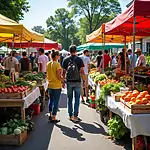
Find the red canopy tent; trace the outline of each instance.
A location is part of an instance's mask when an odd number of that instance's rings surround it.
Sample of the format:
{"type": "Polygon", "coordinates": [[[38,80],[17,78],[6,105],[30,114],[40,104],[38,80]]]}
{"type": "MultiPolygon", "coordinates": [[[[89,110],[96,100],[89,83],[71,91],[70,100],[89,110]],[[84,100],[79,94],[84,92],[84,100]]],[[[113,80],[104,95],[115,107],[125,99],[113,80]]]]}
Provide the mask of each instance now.
{"type": "Polygon", "coordinates": [[[109,22],[105,24],[105,34],[110,35],[122,35],[126,36],[133,35],[133,29],[134,21],[135,19],[136,31],[136,36],[149,36],[150,34],[150,0],[134,0],[134,1],[128,9],[123,13],[117,16],[116,18],[109,22]]]}
{"type": "MultiPolygon", "coordinates": [[[[21,42],[23,43],[17,42],[19,43],[14,43],[14,48],[27,48],[31,47],[36,48],[41,48],[41,47],[45,49],[46,50],[50,50],[54,48],[54,49],[58,50],[58,43],[53,41],[46,38],[45,37],[44,42],[21,42]]],[[[12,43],[8,43],[8,46],[11,47],[12,47],[12,43]]]]}
{"type": "MultiPolygon", "coordinates": [[[[111,21],[105,24],[105,34],[108,35],[124,35],[124,36],[126,40],[126,36],[133,36],[133,58],[134,60],[135,42],[135,36],[150,36],[150,0],[134,0],[130,7],[123,13],[119,15],[111,21]]],[[[133,88],[134,86],[134,70],[133,72],[133,88]]],[[[126,62],[125,64],[125,69],[126,67],[126,62]]],[[[125,54],[126,56],[126,51],[125,50],[125,54]]],[[[125,58],[125,63],[126,61],[126,57],[125,58]]],[[[131,65],[134,66],[134,64],[131,65]]]]}

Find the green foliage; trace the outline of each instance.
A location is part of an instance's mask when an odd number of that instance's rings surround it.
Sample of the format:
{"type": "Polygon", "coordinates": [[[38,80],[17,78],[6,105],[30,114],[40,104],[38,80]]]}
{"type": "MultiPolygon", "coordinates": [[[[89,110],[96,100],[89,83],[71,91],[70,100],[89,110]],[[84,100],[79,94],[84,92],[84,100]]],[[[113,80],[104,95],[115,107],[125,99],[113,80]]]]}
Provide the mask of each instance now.
{"type": "Polygon", "coordinates": [[[28,12],[30,7],[29,4],[30,3],[26,0],[1,0],[0,3],[0,14],[4,14],[3,15],[8,17],[18,22],[24,18],[24,12],[28,12]]]}
{"type": "Polygon", "coordinates": [[[128,131],[122,120],[122,118],[118,116],[113,117],[111,120],[108,121],[108,134],[116,139],[121,139],[128,131]]]}
{"type": "Polygon", "coordinates": [[[113,17],[114,16],[120,13],[121,13],[121,8],[119,3],[118,0],[68,0],[68,6],[72,8],[72,12],[77,15],[79,16],[83,15],[87,20],[89,25],[89,31],[90,33],[97,29],[101,24],[105,22],[105,18],[109,18],[112,14],[113,17]],[[113,16],[112,13],[113,12],[113,16]]]}
{"type": "Polygon", "coordinates": [[[149,66],[150,64],[150,56],[146,56],[146,62],[149,66]]]}
{"type": "Polygon", "coordinates": [[[44,34],[45,32],[44,28],[41,26],[35,26],[31,29],[34,31],[41,34],[44,34]]]}
{"type": "Polygon", "coordinates": [[[76,36],[75,34],[76,34],[78,30],[73,19],[73,14],[69,12],[69,11],[64,8],[60,8],[55,11],[55,15],[48,18],[46,22],[47,24],[48,29],[46,34],[45,35],[55,41],[62,43],[63,47],[63,48],[67,50],[71,44],[74,44],[79,45],[79,41],[76,36]]]}

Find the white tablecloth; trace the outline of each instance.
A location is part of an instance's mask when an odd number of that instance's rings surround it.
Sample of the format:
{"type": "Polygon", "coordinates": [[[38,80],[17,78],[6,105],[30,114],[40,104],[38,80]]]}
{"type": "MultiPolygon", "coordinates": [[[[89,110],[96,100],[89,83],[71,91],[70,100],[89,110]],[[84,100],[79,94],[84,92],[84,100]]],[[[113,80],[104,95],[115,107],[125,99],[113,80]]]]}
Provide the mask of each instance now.
{"type": "Polygon", "coordinates": [[[33,90],[29,95],[22,99],[25,101],[24,104],[24,109],[29,107],[39,96],[41,96],[39,87],[35,87],[37,88],[33,90]]]}
{"type": "Polygon", "coordinates": [[[94,90],[96,85],[96,84],[89,76],[88,78],[88,83],[94,90]]]}
{"type": "Polygon", "coordinates": [[[109,109],[111,111],[116,114],[118,114],[121,118],[122,116],[123,121],[127,128],[129,128],[131,131],[131,138],[135,137],[139,135],[141,135],[150,136],[150,114],[132,114],[130,113],[126,110],[120,105],[120,102],[115,102],[112,97],[108,97],[107,100],[107,106],[109,109]]]}
{"type": "Polygon", "coordinates": [[[98,84],[96,87],[96,99],[98,99],[100,95],[101,92],[100,87],[98,84]]]}
{"type": "Polygon", "coordinates": [[[41,86],[43,86],[45,91],[47,91],[48,87],[48,81],[46,82],[41,86]]]}

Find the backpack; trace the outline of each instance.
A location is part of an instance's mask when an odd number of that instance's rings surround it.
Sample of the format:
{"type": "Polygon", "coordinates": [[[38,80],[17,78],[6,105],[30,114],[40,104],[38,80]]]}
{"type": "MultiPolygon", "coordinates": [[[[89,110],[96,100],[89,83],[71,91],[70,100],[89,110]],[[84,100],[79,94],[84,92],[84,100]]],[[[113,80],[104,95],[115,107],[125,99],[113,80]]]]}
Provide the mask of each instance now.
{"type": "Polygon", "coordinates": [[[80,75],[79,70],[75,62],[75,61],[77,57],[76,56],[73,60],[70,56],[69,60],[70,58],[68,65],[66,76],[67,81],[71,81],[69,82],[73,81],[71,82],[76,82],[80,81],[80,75]]]}

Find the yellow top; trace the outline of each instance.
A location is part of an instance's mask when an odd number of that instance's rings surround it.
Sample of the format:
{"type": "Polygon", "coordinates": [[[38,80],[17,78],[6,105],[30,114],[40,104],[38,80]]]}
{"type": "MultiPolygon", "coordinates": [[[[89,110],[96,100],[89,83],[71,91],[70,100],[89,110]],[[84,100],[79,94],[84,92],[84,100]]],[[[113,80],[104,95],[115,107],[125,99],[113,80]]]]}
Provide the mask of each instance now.
{"type": "Polygon", "coordinates": [[[46,69],[48,82],[49,82],[48,88],[55,89],[60,89],[61,87],[61,81],[58,77],[57,74],[57,70],[60,70],[61,68],[60,64],[58,62],[54,61],[51,61],[47,63],[47,68],[46,69]]]}

